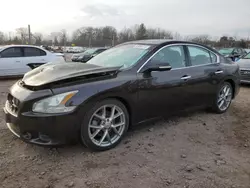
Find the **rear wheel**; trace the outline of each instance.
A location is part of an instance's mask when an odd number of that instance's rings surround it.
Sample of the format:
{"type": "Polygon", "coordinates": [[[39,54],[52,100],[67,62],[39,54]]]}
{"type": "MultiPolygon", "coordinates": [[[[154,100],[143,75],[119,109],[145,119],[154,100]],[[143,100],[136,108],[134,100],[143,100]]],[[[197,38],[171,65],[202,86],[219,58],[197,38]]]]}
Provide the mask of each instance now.
{"type": "Polygon", "coordinates": [[[223,113],[227,111],[230,106],[232,100],[233,94],[233,90],[232,85],[228,82],[224,82],[219,88],[217,94],[213,107],[213,111],[217,113],[223,113]]]}
{"type": "Polygon", "coordinates": [[[112,148],[116,146],[121,140],[127,131],[129,124],[129,115],[126,108],[120,101],[113,99],[108,99],[98,103],[86,113],[83,122],[81,129],[81,139],[84,144],[89,148],[93,150],[104,151],[112,148]]]}

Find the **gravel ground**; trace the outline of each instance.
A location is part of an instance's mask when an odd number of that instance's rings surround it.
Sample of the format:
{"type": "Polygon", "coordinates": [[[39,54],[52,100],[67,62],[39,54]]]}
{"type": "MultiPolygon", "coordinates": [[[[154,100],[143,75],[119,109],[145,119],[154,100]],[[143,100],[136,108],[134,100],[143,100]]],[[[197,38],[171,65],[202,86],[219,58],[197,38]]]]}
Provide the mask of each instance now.
{"type": "MultiPolygon", "coordinates": [[[[250,87],[245,86],[241,88],[240,93],[232,104],[230,109],[227,113],[220,115],[209,113],[202,110],[160,121],[142,126],[138,126],[129,131],[127,136],[120,145],[113,149],[105,152],[93,153],[84,148],[79,144],[50,149],[32,145],[23,142],[14,137],[6,127],[3,117],[3,111],[0,112],[0,187],[16,188],[20,187],[35,188],[61,188],[65,187],[108,188],[118,187],[125,188],[159,188],[168,187],[177,188],[181,187],[200,188],[211,188],[215,187],[222,188],[245,188],[250,187],[250,160],[249,156],[250,141],[249,137],[250,129],[249,125],[250,117],[250,112],[249,108],[250,102],[250,87]]],[[[0,107],[3,107],[5,101],[7,89],[14,81],[0,81],[0,107]]]]}

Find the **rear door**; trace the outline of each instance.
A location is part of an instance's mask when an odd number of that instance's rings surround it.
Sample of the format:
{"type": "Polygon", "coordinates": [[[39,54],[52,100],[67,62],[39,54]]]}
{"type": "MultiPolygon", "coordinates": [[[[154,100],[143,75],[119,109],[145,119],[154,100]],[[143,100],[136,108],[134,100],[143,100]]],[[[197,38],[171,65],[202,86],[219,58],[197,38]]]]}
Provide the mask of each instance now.
{"type": "Polygon", "coordinates": [[[22,75],[22,69],[24,68],[22,59],[23,57],[23,52],[21,48],[19,47],[10,47],[0,52],[0,76],[20,75],[22,75]]]}
{"type": "Polygon", "coordinates": [[[189,59],[189,66],[186,71],[190,77],[187,81],[186,93],[189,97],[190,106],[201,106],[213,103],[213,101],[217,91],[217,86],[223,76],[224,72],[219,62],[219,57],[213,52],[201,46],[197,45],[187,45],[186,48],[189,59]]]}
{"type": "Polygon", "coordinates": [[[29,71],[30,70],[31,70],[28,65],[29,64],[43,64],[48,62],[47,58],[46,54],[47,55],[45,51],[38,48],[32,47],[23,47],[24,55],[23,60],[25,68],[23,71],[23,73],[25,73],[29,71]]]}

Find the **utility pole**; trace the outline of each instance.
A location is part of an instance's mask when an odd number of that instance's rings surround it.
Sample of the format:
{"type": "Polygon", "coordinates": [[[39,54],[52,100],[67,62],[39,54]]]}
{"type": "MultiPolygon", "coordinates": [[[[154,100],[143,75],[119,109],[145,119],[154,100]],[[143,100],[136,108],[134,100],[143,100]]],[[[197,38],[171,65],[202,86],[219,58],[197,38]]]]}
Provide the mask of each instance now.
{"type": "Polygon", "coordinates": [[[90,35],[89,40],[89,49],[91,47],[91,43],[92,37],[90,35]]]}
{"type": "Polygon", "coordinates": [[[89,48],[92,47],[92,33],[93,35],[92,31],[87,33],[89,34],[89,48]]]}
{"type": "Polygon", "coordinates": [[[30,25],[28,25],[28,35],[29,39],[28,43],[31,44],[31,34],[30,25]]]}
{"type": "Polygon", "coordinates": [[[115,35],[113,33],[112,40],[112,46],[116,45],[114,44],[115,42],[115,35]]]}

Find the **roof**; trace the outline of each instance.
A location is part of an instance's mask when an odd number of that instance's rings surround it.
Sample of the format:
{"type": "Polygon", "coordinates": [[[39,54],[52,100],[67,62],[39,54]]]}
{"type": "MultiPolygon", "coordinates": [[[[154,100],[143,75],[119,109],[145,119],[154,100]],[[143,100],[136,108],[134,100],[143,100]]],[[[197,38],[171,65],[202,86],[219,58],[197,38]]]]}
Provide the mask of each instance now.
{"type": "Polygon", "coordinates": [[[36,47],[40,48],[40,46],[32,45],[6,45],[2,47],[36,47]]]}
{"type": "Polygon", "coordinates": [[[166,44],[170,43],[168,44],[179,43],[195,44],[202,45],[194,42],[186,41],[175,40],[169,39],[147,39],[145,40],[138,40],[134,41],[126,42],[126,44],[141,44],[156,45],[166,44]]]}
{"type": "Polygon", "coordinates": [[[148,44],[157,45],[168,42],[172,42],[175,40],[165,39],[148,39],[144,40],[138,40],[127,42],[125,43],[131,43],[144,44],[148,44]]]}
{"type": "Polygon", "coordinates": [[[46,49],[39,47],[41,46],[31,45],[5,45],[0,47],[1,49],[2,50],[3,50],[10,47],[32,47],[41,49],[48,52],[46,49]]]}

